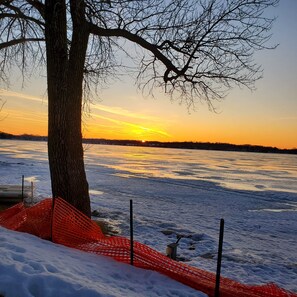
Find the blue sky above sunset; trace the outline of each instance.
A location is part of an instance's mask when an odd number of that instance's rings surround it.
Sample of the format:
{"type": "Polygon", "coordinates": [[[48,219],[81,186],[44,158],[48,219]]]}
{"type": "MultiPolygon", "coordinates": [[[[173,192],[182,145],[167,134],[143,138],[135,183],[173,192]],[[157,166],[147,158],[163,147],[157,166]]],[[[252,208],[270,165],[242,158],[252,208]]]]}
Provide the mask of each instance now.
{"type": "MultiPolygon", "coordinates": [[[[169,141],[180,141],[225,142],[237,144],[255,144],[273,146],[284,148],[297,148],[297,41],[296,37],[297,27],[297,0],[281,0],[277,8],[269,10],[270,15],[278,16],[273,28],[273,36],[270,43],[274,44],[279,43],[278,48],[274,50],[258,52],[255,57],[255,61],[263,66],[264,71],[262,79],[256,82],[256,90],[252,92],[246,89],[233,88],[222,102],[213,102],[216,112],[210,112],[206,103],[197,104],[195,111],[187,109],[186,105],[173,102],[163,93],[156,91],[155,98],[143,96],[131,78],[125,77],[120,81],[111,84],[99,92],[100,98],[93,98],[90,113],[86,113],[83,118],[83,131],[84,137],[169,141]]],[[[15,73],[8,91],[1,88],[1,98],[6,102],[0,114],[0,131],[17,134],[24,133],[42,135],[47,135],[47,111],[46,82],[45,78],[36,75],[21,88],[22,80],[20,74],[15,73]]]]}

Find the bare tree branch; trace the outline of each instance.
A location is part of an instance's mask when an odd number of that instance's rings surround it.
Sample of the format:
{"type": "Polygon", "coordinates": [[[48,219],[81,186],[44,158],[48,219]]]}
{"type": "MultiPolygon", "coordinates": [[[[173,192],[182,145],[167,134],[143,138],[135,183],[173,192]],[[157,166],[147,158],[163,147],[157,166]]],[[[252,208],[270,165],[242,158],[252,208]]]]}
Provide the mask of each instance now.
{"type": "Polygon", "coordinates": [[[267,7],[276,5],[279,0],[231,0],[227,1],[219,0],[195,0],[157,1],[112,1],[111,6],[105,5],[99,1],[87,1],[90,32],[97,36],[116,39],[120,37],[140,46],[148,52],[140,62],[140,72],[138,76],[144,87],[163,87],[167,93],[173,96],[179,92],[181,97],[190,103],[197,96],[208,101],[222,98],[233,85],[242,85],[253,89],[255,81],[261,77],[261,67],[253,62],[254,51],[276,47],[267,45],[270,38],[269,32],[274,19],[265,16],[264,12],[267,7]],[[146,78],[145,72],[149,73],[150,78],[145,82],[146,78]]]}
{"type": "Polygon", "coordinates": [[[158,48],[156,45],[150,43],[140,36],[139,36],[128,31],[123,29],[104,29],[92,24],[89,24],[89,28],[90,32],[91,33],[95,35],[109,37],[122,37],[135,43],[136,43],[144,48],[149,51],[165,65],[170,71],[175,71],[178,75],[179,71],[168,58],[164,55],[162,53],[158,48]]]}
{"type": "Polygon", "coordinates": [[[17,0],[19,1],[0,1],[0,51],[1,69],[0,69],[2,78],[7,77],[1,81],[8,83],[9,72],[12,66],[13,65],[18,67],[22,73],[24,78],[28,76],[29,77],[35,67],[38,67],[44,63],[44,31],[45,25],[43,17],[41,14],[43,3],[38,1],[17,0]],[[6,71],[7,75],[4,74],[6,71]]]}
{"type": "MultiPolygon", "coordinates": [[[[145,88],[162,87],[170,96],[186,100],[190,104],[199,97],[209,102],[224,97],[227,91],[235,85],[242,85],[253,89],[255,81],[262,76],[261,67],[253,62],[254,51],[275,47],[267,45],[270,38],[269,32],[274,19],[266,16],[264,12],[268,7],[277,5],[279,0],[178,0],[174,1],[152,0],[139,1],[135,0],[113,0],[109,1],[95,0],[85,0],[85,19],[88,25],[87,29],[90,34],[89,43],[84,68],[86,86],[91,90],[91,84],[96,85],[106,77],[110,77],[115,74],[114,70],[121,64],[116,60],[119,50],[129,52],[127,45],[123,46],[125,39],[145,50],[139,58],[139,85],[145,88]]],[[[44,2],[40,0],[21,0],[17,1],[0,1],[0,18],[3,22],[0,26],[0,49],[5,61],[10,57],[24,57],[29,55],[21,55],[23,41],[32,46],[23,49],[34,51],[42,60],[43,55],[42,44],[44,40],[44,2]],[[15,49],[10,48],[13,44],[15,49]]],[[[70,13],[70,0],[65,0],[68,20],[73,19],[70,13]]],[[[73,23],[68,21],[68,40],[72,38],[73,23]]],[[[68,53],[72,47],[69,40],[68,53]]]]}
{"type": "Polygon", "coordinates": [[[39,12],[42,17],[43,19],[44,17],[44,12],[45,6],[41,1],[35,0],[27,0],[27,2],[39,12]]]}
{"type": "Polygon", "coordinates": [[[21,38],[19,39],[11,40],[7,42],[1,43],[0,46],[0,50],[4,49],[5,48],[10,47],[15,45],[20,44],[27,42],[38,42],[45,41],[44,37],[43,39],[39,38],[21,38]]]}

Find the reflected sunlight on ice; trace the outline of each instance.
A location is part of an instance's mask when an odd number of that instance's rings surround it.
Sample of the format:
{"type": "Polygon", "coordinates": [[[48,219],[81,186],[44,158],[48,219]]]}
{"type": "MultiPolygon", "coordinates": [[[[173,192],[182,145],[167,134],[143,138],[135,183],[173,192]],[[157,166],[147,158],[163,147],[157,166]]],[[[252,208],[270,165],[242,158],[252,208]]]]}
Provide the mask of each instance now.
{"type": "Polygon", "coordinates": [[[202,180],[216,183],[225,188],[252,191],[264,191],[271,190],[297,193],[297,159],[296,155],[265,154],[253,153],[231,152],[169,149],[137,147],[119,147],[99,146],[94,145],[89,147],[86,153],[87,159],[94,161],[99,165],[108,167],[126,174],[125,177],[147,177],[168,178],[184,180],[202,180]]]}

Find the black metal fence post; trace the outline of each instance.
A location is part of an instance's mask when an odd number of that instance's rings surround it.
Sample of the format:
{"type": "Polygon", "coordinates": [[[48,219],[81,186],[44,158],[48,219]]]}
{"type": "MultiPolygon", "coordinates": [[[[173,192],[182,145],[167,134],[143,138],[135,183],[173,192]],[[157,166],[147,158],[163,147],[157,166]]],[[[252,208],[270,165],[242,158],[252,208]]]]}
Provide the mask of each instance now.
{"type": "Polygon", "coordinates": [[[133,241],[133,201],[131,198],[130,203],[130,263],[133,267],[134,263],[134,258],[133,241]]]}
{"type": "Polygon", "coordinates": [[[22,202],[24,202],[24,175],[22,175],[22,185],[21,194],[22,202]]]}
{"type": "Polygon", "coordinates": [[[217,265],[216,278],[215,293],[215,297],[219,297],[220,278],[221,269],[222,251],[223,245],[224,227],[224,219],[221,219],[220,222],[220,232],[219,239],[218,254],[217,265]]]}

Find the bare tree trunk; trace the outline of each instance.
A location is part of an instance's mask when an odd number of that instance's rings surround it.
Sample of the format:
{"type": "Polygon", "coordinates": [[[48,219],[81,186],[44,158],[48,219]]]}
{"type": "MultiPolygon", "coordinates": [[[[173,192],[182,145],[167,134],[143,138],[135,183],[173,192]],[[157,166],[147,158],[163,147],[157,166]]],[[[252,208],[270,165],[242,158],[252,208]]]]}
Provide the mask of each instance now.
{"type": "Polygon", "coordinates": [[[82,91],[83,73],[85,57],[88,40],[88,35],[87,30],[84,30],[84,23],[80,13],[82,8],[83,1],[73,1],[71,8],[73,11],[73,33],[70,51],[67,47],[66,16],[65,0],[48,0],[46,3],[46,41],[48,84],[48,151],[53,195],[61,197],[89,216],[91,215],[88,185],[84,168],[82,140],[81,125],[82,91]]]}

